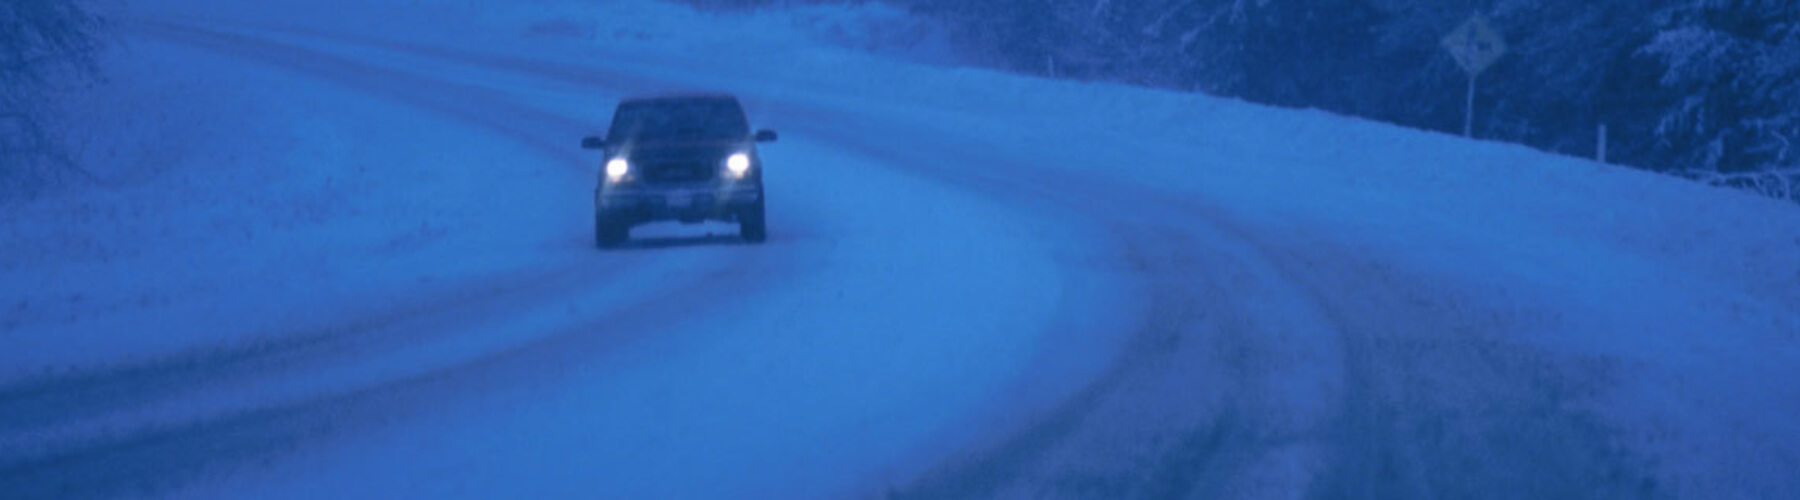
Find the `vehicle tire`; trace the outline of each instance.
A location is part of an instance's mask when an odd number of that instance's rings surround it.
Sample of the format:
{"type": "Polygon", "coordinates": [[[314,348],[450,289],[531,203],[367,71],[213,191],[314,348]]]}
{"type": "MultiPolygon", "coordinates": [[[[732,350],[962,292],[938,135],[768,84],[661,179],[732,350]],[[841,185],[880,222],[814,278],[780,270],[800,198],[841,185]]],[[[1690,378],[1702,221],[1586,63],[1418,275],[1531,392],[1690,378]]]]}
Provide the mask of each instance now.
{"type": "Polygon", "coordinates": [[[621,247],[629,238],[629,226],[617,219],[597,212],[595,218],[595,231],[596,247],[603,249],[611,249],[621,247]]]}
{"type": "Polygon", "coordinates": [[[761,202],[739,215],[740,235],[745,241],[752,243],[761,243],[767,241],[767,231],[764,206],[761,202]]]}

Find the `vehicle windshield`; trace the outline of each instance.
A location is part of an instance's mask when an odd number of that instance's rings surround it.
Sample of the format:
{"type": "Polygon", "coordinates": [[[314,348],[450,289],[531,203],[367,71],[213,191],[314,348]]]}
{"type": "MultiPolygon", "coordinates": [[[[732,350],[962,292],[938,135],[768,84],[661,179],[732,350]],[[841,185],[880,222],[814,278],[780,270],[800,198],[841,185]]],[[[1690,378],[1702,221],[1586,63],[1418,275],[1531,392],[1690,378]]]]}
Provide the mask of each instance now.
{"type": "Polygon", "coordinates": [[[711,141],[744,139],[749,136],[749,128],[740,105],[734,100],[726,98],[656,100],[629,102],[620,105],[614,116],[608,142],[615,143],[652,141],[711,141]]]}

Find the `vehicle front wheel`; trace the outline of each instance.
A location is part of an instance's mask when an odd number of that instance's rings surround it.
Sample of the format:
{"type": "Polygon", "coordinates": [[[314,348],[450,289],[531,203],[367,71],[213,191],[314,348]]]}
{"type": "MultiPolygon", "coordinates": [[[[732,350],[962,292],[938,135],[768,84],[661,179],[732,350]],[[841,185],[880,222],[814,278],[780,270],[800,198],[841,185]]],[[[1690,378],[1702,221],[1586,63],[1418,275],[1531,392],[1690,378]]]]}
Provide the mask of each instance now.
{"type": "Polygon", "coordinates": [[[629,226],[621,221],[602,213],[595,213],[595,238],[597,247],[603,249],[611,249],[621,247],[629,238],[629,226]]]}
{"type": "Polygon", "coordinates": [[[753,207],[739,215],[740,235],[745,241],[752,243],[761,243],[767,240],[767,231],[764,207],[762,203],[758,203],[753,207]]]}

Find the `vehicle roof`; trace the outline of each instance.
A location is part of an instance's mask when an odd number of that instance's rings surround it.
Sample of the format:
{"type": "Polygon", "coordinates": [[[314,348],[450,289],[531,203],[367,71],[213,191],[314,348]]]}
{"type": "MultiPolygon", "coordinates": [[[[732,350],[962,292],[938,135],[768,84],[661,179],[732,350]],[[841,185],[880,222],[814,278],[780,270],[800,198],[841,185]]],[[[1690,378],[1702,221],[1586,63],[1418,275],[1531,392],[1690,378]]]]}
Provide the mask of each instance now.
{"type": "Polygon", "coordinates": [[[715,92],[682,92],[633,97],[622,100],[620,104],[652,103],[657,102],[725,100],[736,101],[737,97],[729,93],[715,92]]]}

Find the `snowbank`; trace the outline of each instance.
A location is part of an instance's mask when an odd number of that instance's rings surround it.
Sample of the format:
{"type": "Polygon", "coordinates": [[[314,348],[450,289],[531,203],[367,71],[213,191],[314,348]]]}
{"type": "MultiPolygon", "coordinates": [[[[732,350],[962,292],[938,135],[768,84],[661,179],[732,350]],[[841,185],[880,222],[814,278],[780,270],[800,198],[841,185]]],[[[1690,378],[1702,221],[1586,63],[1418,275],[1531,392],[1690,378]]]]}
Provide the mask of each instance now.
{"type": "Polygon", "coordinates": [[[441,285],[437,280],[472,280],[577,257],[586,195],[564,186],[591,182],[564,157],[520,146],[470,148],[490,134],[444,120],[395,122],[396,105],[182,47],[134,41],[108,58],[113,84],[67,98],[67,105],[77,112],[84,164],[104,181],[101,185],[5,207],[6,224],[0,226],[0,341],[10,345],[0,355],[0,380],[131,359],[157,358],[201,346],[217,348],[324,328],[319,311],[377,311],[425,299],[409,291],[441,285]]]}

